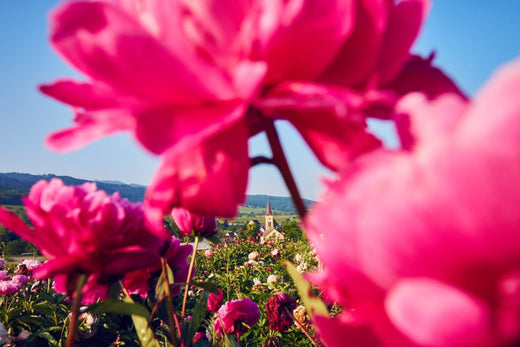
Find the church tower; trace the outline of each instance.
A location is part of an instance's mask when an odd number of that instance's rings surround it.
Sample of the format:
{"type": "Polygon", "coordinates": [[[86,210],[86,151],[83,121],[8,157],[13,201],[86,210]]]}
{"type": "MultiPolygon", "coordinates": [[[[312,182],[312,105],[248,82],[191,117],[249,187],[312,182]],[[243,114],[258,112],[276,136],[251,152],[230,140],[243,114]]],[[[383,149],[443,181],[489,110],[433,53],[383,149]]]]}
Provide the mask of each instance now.
{"type": "Polygon", "coordinates": [[[272,213],[270,204],[269,199],[267,203],[267,208],[265,218],[265,231],[267,232],[274,228],[274,217],[272,213]]]}

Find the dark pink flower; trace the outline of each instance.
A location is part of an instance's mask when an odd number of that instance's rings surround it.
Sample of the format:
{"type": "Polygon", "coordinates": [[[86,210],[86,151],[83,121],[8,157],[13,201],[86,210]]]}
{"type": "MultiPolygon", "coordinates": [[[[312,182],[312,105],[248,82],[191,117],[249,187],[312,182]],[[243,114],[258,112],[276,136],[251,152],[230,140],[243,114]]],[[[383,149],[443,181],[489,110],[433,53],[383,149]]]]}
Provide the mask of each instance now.
{"type": "Polygon", "coordinates": [[[344,308],[344,312],[334,319],[317,317],[316,321],[322,337],[329,346],[342,346],[348,338],[352,346],[511,346],[520,344],[520,239],[518,234],[520,193],[517,182],[520,178],[520,99],[520,59],[499,70],[471,102],[456,93],[441,95],[431,99],[425,94],[413,93],[403,98],[396,107],[400,117],[401,137],[406,144],[404,151],[377,151],[359,160],[343,172],[340,180],[330,185],[329,191],[320,205],[315,207],[306,222],[306,230],[323,263],[324,271],[314,275],[313,279],[330,297],[344,308]]]}
{"type": "Polygon", "coordinates": [[[216,226],[216,221],[215,217],[211,216],[205,216],[196,214],[189,211],[183,208],[173,208],[171,214],[174,221],[180,230],[180,236],[185,236],[191,234],[192,232],[196,235],[202,237],[215,235],[217,233],[216,226]]]}
{"type": "Polygon", "coordinates": [[[282,333],[288,330],[293,323],[292,311],[298,306],[296,300],[290,297],[286,294],[281,292],[276,292],[273,296],[269,297],[267,302],[266,302],[265,306],[269,328],[276,331],[282,333]]]}
{"type": "Polygon", "coordinates": [[[207,307],[207,311],[212,312],[216,312],[221,306],[223,301],[224,295],[221,289],[218,289],[218,294],[212,293],[209,294],[208,298],[207,307]]]}
{"type": "Polygon", "coordinates": [[[216,333],[222,334],[224,330],[225,334],[237,335],[242,335],[260,319],[260,312],[257,304],[252,301],[248,298],[242,298],[244,299],[235,300],[226,302],[218,311],[213,322],[216,333]]]}
{"type": "Polygon", "coordinates": [[[232,217],[245,198],[249,165],[247,143],[249,137],[264,129],[266,119],[285,119],[295,126],[322,163],[333,170],[340,170],[349,159],[379,146],[380,142],[366,130],[365,116],[390,117],[389,111],[408,85],[399,75],[410,57],[409,49],[419,30],[428,6],[428,0],[380,1],[375,0],[283,1],[268,2],[257,0],[243,2],[159,0],[151,2],[98,0],[65,2],[51,13],[51,45],[62,57],[86,77],[84,82],[66,79],[40,87],[44,93],[72,106],[75,111],[74,126],[54,133],[47,140],[48,146],[59,151],[67,151],[81,147],[103,136],[123,131],[129,131],[144,148],[163,157],[146,193],[146,213],[152,223],[159,226],[162,219],[174,207],[181,206],[196,213],[232,217]],[[394,86],[394,79],[403,82],[394,86]]]}
{"type": "Polygon", "coordinates": [[[75,285],[75,279],[78,274],[86,274],[88,278],[83,290],[83,303],[89,303],[106,298],[109,284],[121,278],[129,271],[147,267],[157,262],[159,257],[156,251],[165,241],[152,233],[145,226],[143,210],[140,204],[131,203],[116,194],[110,196],[103,191],[97,191],[95,183],[86,183],[80,186],[65,186],[61,180],[53,178],[50,182],[40,181],[32,187],[28,196],[23,198],[28,217],[32,221],[33,228],[28,227],[19,217],[0,207],[0,223],[21,237],[37,246],[48,261],[33,270],[34,276],[39,279],[54,277],[56,291],[70,294],[75,285]]]}
{"type": "MultiPolygon", "coordinates": [[[[171,237],[170,241],[156,250],[157,255],[164,257],[172,270],[174,275],[174,283],[170,294],[177,295],[180,291],[180,285],[175,285],[188,282],[193,278],[194,274],[193,272],[190,279],[187,278],[188,276],[189,265],[187,260],[193,249],[191,245],[182,245],[179,239],[171,237]]],[[[161,263],[159,259],[149,267],[128,272],[124,277],[123,284],[130,294],[138,294],[143,298],[147,297],[150,285],[149,281],[154,275],[158,277],[161,270],[161,263]]]]}

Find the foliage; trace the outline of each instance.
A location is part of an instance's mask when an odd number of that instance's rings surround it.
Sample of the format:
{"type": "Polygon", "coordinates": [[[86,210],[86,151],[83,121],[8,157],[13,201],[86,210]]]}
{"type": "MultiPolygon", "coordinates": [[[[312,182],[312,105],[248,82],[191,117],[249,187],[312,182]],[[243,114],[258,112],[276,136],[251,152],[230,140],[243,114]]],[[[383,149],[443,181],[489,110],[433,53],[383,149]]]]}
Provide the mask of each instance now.
{"type": "MultiPolygon", "coordinates": [[[[198,251],[195,268],[196,275],[191,284],[187,304],[187,312],[192,318],[184,323],[185,346],[190,346],[196,332],[206,332],[213,335],[212,322],[215,318],[212,313],[205,310],[209,292],[216,292],[219,287],[223,292],[225,301],[248,297],[260,307],[261,319],[241,339],[240,346],[259,346],[267,342],[283,345],[312,346],[310,342],[295,324],[284,334],[269,330],[264,306],[268,298],[277,292],[283,292],[301,302],[294,284],[283,263],[283,258],[292,261],[301,269],[304,262],[306,269],[318,268],[318,262],[306,242],[286,240],[272,244],[261,244],[257,242],[241,241],[211,245],[212,256],[204,257],[205,249],[198,251]],[[274,276],[278,276],[276,281],[267,281],[274,276]],[[253,261],[250,254],[258,254],[253,261]]],[[[155,288],[146,299],[136,295],[128,296],[115,287],[113,299],[82,308],[79,320],[79,329],[76,342],[78,346],[139,345],[146,339],[149,346],[165,346],[170,344],[170,329],[168,325],[168,308],[162,288],[164,282],[158,273],[152,280],[151,288],[155,288]]],[[[23,343],[27,346],[63,346],[68,332],[68,321],[70,317],[70,299],[54,291],[52,280],[42,281],[32,280],[17,293],[0,297],[0,320],[9,331],[10,340],[14,341],[21,332],[31,333],[23,343]]],[[[180,317],[182,295],[176,295],[172,301],[176,315],[180,317]]],[[[228,345],[236,345],[236,336],[225,336],[228,345]]],[[[17,264],[9,264],[9,275],[14,275],[17,264]]],[[[196,346],[210,346],[211,342],[198,342],[196,346]]],[[[214,335],[213,345],[218,345],[219,341],[214,335]]]]}

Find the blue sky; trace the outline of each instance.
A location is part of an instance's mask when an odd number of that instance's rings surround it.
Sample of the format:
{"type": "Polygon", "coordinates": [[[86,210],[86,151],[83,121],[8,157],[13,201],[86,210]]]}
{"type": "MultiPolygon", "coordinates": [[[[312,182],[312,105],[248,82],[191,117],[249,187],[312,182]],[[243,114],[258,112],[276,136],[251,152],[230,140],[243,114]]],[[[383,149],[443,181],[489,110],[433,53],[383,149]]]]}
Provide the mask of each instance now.
{"type": "MultiPolygon", "coordinates": [[[[37,90],[38,84],[52,81],[59,77],[73,76],[74,72],[54,54],[47,42],[47,12],[60,1],[44,0],[1,0],[0,5],[0,41],[2,45],[0,60],[0,172],[22,172],[38,174],[51,173],[95,180],[118,180],[128,183],[147,184],[158,163],[158,159],[147,154],[126,134],[108,137],[77,151],[66,154],[57,154],[46,149],[42,144],[46,134],[71,125],[72,114],[69,108],[42,95],[37,90]]],[[[517,18],[520,8],[520,1],[508,0],[442,1],[433,1],[433,7],[428,20],[413,51],[425,55],[433,50],[437,52],[435,63],[447,72],[471,96],[498,66],[520,55],[520,23],[517,18]]],[[[277,123],[288,158],[303,196],[310,199],[317,199],[322,189],[320,177],[327,175],[307,150],[298,135],[287,124],[277,123]]],[[[260,166],[251,170],[248,194],[288,195],[278,172],[270,166],[260,166]]],[[[257,136],[250,141],[252,155],[269,153],[263,136],[257,136]]],[[[392,144],[392,127],[376,124],[373,129],[392,144]]]]}

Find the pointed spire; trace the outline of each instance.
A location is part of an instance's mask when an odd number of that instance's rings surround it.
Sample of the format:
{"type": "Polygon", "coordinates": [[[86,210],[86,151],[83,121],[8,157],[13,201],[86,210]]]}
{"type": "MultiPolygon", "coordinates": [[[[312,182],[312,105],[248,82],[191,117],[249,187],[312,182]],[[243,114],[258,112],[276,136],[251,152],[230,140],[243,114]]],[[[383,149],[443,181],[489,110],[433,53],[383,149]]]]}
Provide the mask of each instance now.
{"type": "Polygon", "coordinates": [[[271,209],[270,202],[268,199],[267,206],[266,216],[271,216],[273,215],[271,209]]]}

